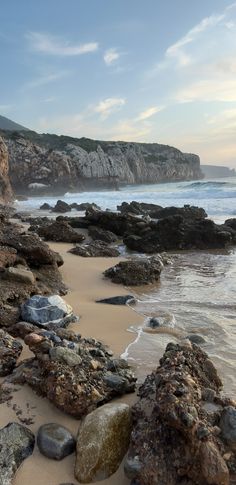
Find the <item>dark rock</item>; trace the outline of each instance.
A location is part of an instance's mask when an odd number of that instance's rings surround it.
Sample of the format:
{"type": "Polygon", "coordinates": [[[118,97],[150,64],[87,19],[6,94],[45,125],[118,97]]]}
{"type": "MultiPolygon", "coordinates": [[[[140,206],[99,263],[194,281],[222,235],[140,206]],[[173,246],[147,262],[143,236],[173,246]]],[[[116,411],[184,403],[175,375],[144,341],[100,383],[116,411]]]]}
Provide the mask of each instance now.
{"type": "Polygon", "coordinates": [[[193,206],[185,205],[185,206],[181,208],[177,207],[168,207],[156,209],[152,211],[149,212],[150,217],[156,219],[162,219],[171,216],[179,215],[183,217],[185,219],[190,219],[190,221],[202,219],[205,219],[207,216],[207,214],[203,208],[201,208],[193,206]]]}
{"type": "Polygon", "coordinates": [[[67,212],[71,211],[71,209],[70,205],[65,202],[61,200],[58,200],[56,204],[52,210],[52,212],[64,213],[67,212]]]}
{"type": "Polygon", "coordinates": [[[109,244],[114,242],[117,241],[117,236],[113,233],[111,231],[107,231],[102,229],[95,226],[89,226],[88,231],[89,236],[94,240],[97,240],[105,242],[109,244]]]}
{"type": "Polygon", "coordinates": [[[22,425],[17,423],[10,423],[0,430],[0,481],[1,485],[11,485],[15,474],[17,470],[25,459],[32,454],[34,448],[34,444],[35,440],[34,435],[29,429],[22,425]]]}
{"type": "Polygon", "coordinates": [[[83,203],[79,204],[77,203],[73,203],[70,205],[71,209],[76,209],[78,211],[95,210],[101,210],[101,208],[95,203],[83,203]]]}
{"type": "Polygon", "coordinates": [[[63,242],[72,243],[78,243],[82,242],[85,238],[85,236],[81,234],[76,231],[65,221],[54,221],[53,223],[45,225],[39,227],[38,234],[42,237],[47,241],[63,242]]]}
{"type": "Polygon", "coordinates": [[[34,295],[22,305],[21,310],[21,315],[23,320],[25,321],[41,327],[47,327],[51,324],[53,324],[57,327],[61,327],[65,326],[74,319],[72,309],[61,297],[57,295],[53,295],[48,297],[39,295],[34,295]]]}
{"type": "Polygon", "coordinates": [[[64,427],[58,424],[54,423],[47,423],[49,424],[42,425],[39,429],[37,437],[37,444],[39,449],[42,454],[51,459],[60,460],[74,452],[75,448],[75,440],[69,431],[64,427]]]}
{"type": "Polygon", "coordinates": [[[104,272],[104,275],[112,280],[113,283],[120,283],[128,286],[135,285],[145,285],[159,280],[163,265],[160,257],[153,257],[149,258],[123,261],[119,263],[115,266],[108,269],[104,272]]]}
{"type": "MultiPolygon", "coordinates": [[[[115,391],[116,395],[118,394],[122,395],[126,393],[129,388],[129,384],[127,380],[121,376],[113,373],[108,373],[104,375],[104,381],[107,386],[111,389],[115,391]]],[[[132,392],[134,391],[134,388],[133,387],[132,392]]]]}
{"type": "Polygon", "coordinates": [[[231,218],[233,219],[229,219],[225,221],[225,225],[231,228],[235,231],[236,231],[236,218],[231,218]]]}
{"type": "Polygon", "coordinates": [[[136,478],[141,470],[142,466],[142,465],[139,460],[138,457],[134,457],[133,459],[129,459],[128,456],[125,460],[124,465],[124,471],[127,478],[131,479],[131,480],[136,478]]]}
{"type": "Polygon", "coordinates": [[[158,318],[154,317],[153,317],[149,319],[148,324],[149,327],[154,329],[160,327],[161,325],[161,324],[158,318]]]}
{"type": "Polygon", "coordinates": [[[199,345],[206,343],[206,340],[200,335],[195,334],[191,334],[189,335],[185,338],[189,340],[193,343],[199,345]]]}
{"type": "Polygon", "coordinates": [[[56,219],[56,221],[66,221],[71,227],[75,228],[88,229],[88,228],[90,225],[90,221],[87,220],[83,217],[74,217],[62,216],[58,216],[56,219]]]}
{"type": "Polygon", "coordinates": [[[152,211],[157,211],[162,209],[162,207],[158,205],[149,203],[142,203],[134,201],[130,202],[131,203],[124,202],[119,206],[117,206],[117,210],[121,212],[123,214],[127,214],[144,215],[148,214],[152,211]]]}
{"type": "Polygon", "coordinates": [[[110,247],[105,242],[101,241],[94,241],[88,244],[78,245],[68,251],[69,252],[76,255],[84,257],[116,257],[120,255],[119,251],[116,248],[110,247]]]}
{"type": "Polygon", "coordinates": [[[117,296],[103,299],[99,300],[96,300],[97,303],[109,304],[116,305],[126,305],[127,303],[132,304],[136,303],[136,299],[132,296],[134,295],[119,295],[121,296],[117,296]]]}
{"type": "Polygon", "coordinates": [[[51,204],[46,203],[42,204],[39,208],[41,210],[50,210],[54,208],[50,205],[51,204]]]}
{"type": "Polygon", "coordinates": [[[127,458],[128,464],[137,461],[138,466],[131,469],[127,466],[128,477],[143,485],[175,485],[179,483],[187,485],[228,485],[230,481],[230,470],[226,456],[227,448],[224,444],[220,435],[214,431],[219,418],[218,413],[208,413],[205,409],[202,402],[202,394],[205,388],[213,390],[222,406],[228,401],[220,397],[222,383],[215,368],[201,348],[195,345],[181,345],[170,343],[160,361],[160,365],[152,375],[147,377],[139,392],[139,402],[133,407],[133,414],[134,424],[127,458]]]}
{"type": "Polygon", "coordinates": [[[22,344],[18,341],[10,336],[9,334],[2,330],[0,330],[0,377],[5,376],[11,373],[15,366],[18,358],[22,351],[22,344]]]}
{"type": "Polygon", "coordinates": [[[220,422],[220,426],[222,437],[226,442],[232,450],[236,451],[236,408],[231,406],[227,406],[229,407],[224,408],[223,413],[222,411],[220,422]]]}

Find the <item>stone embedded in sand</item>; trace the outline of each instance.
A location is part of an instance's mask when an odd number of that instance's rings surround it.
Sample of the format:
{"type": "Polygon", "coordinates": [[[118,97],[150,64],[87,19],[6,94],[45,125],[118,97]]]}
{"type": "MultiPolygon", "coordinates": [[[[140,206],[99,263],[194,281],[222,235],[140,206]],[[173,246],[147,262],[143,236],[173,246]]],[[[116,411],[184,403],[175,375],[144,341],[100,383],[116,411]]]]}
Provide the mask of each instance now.
{"type": "Polygon", "coordinates": [[[220,425],[222,436],[223,438],[227,443],[230,447],[232,449],[236,452],[236,409],[231,406],[227,406],[223,411],[221,416],[220,425]]]}
{"type": "Polygon", "coordinates": [[[113,267],[107,269],[104,273],[105,276],[111,279],[113,283],[119,283],[130,286],[141,285],[145,285],[159,280],[161,272],[163,268],[161,257],[151,257],[142,259],[122,261],[113,267]]]}
{"type": "Polygon", "coordinates": [[[70,432],[64,427],[58,424],[54,423],[47,423],[49,424],[42,425],[39,429],[37,437],[37,444],[39,449],[42,454],[49,458],[57,460],[61,460],[65,457],[74,452],[75,448],[75,440],[70,432]]]}
{"type": "Polygon", "coordinates": [[[35,279],[34,275],[31,271],[26,268],[22,267],[9,267],[8,269],[7,267],[3,276],[5,280],[5,278],[9,280],[27,284],[34,285],[35,281],[35,279]]]}
{"type": "Polygon", "coordinates": [[[72,309],[61,297],[57,295],[53,295],[48,297],[39,295],[34,295],[23,304],[21,308],[21,316],[23,320],[41,327],[46,327],[51,324],[60,327],[67,325],[74,318],[72,309]]]}
{"type": "Polygon", "coordinates": [[[120,402],[115,404],[107,404],[94,411],[85,418],[81,425],[77,439],[77,448],[76,455],[75,476],[80,483],[88,483],[105,479],[111,476],[118,468],[126,452],[129,443],[131,428],[131,408],[126,404],[120,402]]]}
{"type": "Polygon", "coordinates": [[[108,244],[102,241],[96,240],[86,244],[76,246],[67,252],[84,257],[116,257],[120,255],[119,251],[115,248],[113,247],[109,247],[108,244]]]}
{"type": "Polygon", "coordinates": [[[97,300],[95,301],[98,303],[108,304],[115,305],[126,305],[127,303],[132,304],[136,303],[136,302],[135,298],[131,295],[120,295],[122,296],[117,296],[103,299],[97,300]]]}
{"type": "Polygon", "coordinates": [[[11,373],[15,366],[18,358],[22,351],[22,344],[6,332],[0,329],[0,376],[5,376],[11,373]]]}
{"type": "Polygon", "coordinates": [[[40,237],[43,237],[46,241],[50,241],[70,243],[81,243],[85,238],[84,234],[79,233],[68,224],[68,222],[61,220],[63,221],[55,221],[51,223],[39,226],[37,231],[40,237]]]}
{"type": "Polygon", "coordinates": [[[20,424],[16,423],[10,423],[0,430],[0,485],[12,485],[12,481],[16,471],[24,460],[25,459],[32,454],[34,447],[35,440],[34,435],[28,428],[20,424]]]}

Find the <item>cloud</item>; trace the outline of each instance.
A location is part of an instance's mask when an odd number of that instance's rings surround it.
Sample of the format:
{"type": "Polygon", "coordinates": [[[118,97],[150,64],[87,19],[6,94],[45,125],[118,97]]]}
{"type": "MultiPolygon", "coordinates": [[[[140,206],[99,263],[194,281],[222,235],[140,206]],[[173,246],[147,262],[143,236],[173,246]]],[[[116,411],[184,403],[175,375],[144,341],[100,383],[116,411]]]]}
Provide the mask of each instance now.
{"type": "Polygon", "coordinates": [[[45,74],[38,77],[37,78],[30,81],[25,84],[24,89],[41,87],[42,86],[46,85],[55,81],[57,81],[66,77],[69,75],[69,71],[68,71],[64,70],[66,71],[62,71],[51,73],[45,74]]]}
{"type": "Polygon", "coordinates": [[[118,110],[127,103],[126,102],[125,98],[107,98],[97,103],[99,104],[93,108],[95,112],[100,114],[102,118],[102,119],[106,119],[110,114],[118,110]]]}
{"type": "Polygon", "coordinates": [[[88,53],[96,51],[98,48],[98,42],[93,42],[82,44],[72,44],[68,41],[51,35],[46,33],[34,32],[29,32],[26,36],[30,44],[30,47],[35,51],[50,55],[61,56],[77,56],[88,53]]]}
{"type": "Polygon", "coordinates": [[[121,54],[121,53],[118,52],[117,49],[113,48],[106,50],[104,54],[104,61],[108,66],[113,64],[120,58],[121,54]]]}
{"type": "Polygon", "coordinates": [[[140,113],[136,119],[138,121],[142,121],[148,119],[164,109],[166,108],[163,106],[157,107],[159,106],[153,106],[140,113]]]}
{"type": "Polygon", "coordinates": [[[181,103],[201,101],[204,102],[236,102],[236,79],[206,79],[192,84],[181,89],[175,94],[175,100],[181,103]]]}

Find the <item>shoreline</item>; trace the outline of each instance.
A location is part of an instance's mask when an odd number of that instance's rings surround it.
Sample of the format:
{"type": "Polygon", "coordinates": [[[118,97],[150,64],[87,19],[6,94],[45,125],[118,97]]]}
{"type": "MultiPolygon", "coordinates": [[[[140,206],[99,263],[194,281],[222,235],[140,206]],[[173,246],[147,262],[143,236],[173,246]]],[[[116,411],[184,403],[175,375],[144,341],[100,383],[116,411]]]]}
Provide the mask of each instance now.
{"type": "MultiPolygon", "coordinates": [[[[111,283],[102,276],[102,272],[123,258],[83,258],[66,252],[72,244],[54,243],[49,246],[61,254],[64,260],[64,264],[60,269],[65,283],[68,287],[68,293],[63,298],[72,306],[74,311],[80,318],[79,322],[70,323],[69,327],[83,336],[96,338],[106,344],[116,355],[120,355],[135,338],[133,334],[127,331],[128,327],[143,321],[143,317],[126,306],[118,306],[96,303],[96,299],[120,295],[127,293],[125,287],[111,283]]],[[[60,411],[46,399],[36,395],[26,384],[25,386],[17,386],[17,391],[13,392],[11,402],[2,404],[0,422],[1,427],[13,421],[19,421],[17,415],[20,410],[20,419],[33,419],[33,424],[25,424],[36,434],[41,425],[50,422],[56,422],[66,426],[76,437],[79,427],[80,421],[60,411]]],[[[58,462],[47,458],[41,455],[36,445],[32,456],[26,459],[18,470],[13,481],[13,485],[28,485],[32,482],[36,485],[58,485],[62,483],[78,483],[74,477],[74,471],[75,453],[58,462]]],[[[116,473],[107,479],[98,482],[102,485],[129,485],[130,481],[125,477],[122,463],[116,473]]],[[[119,398],[120,401],[132,405],[137,397],[134,393],[119,398]]],[[[22,355],[25,359],[31,354],[25,345],[22,355]]]]}

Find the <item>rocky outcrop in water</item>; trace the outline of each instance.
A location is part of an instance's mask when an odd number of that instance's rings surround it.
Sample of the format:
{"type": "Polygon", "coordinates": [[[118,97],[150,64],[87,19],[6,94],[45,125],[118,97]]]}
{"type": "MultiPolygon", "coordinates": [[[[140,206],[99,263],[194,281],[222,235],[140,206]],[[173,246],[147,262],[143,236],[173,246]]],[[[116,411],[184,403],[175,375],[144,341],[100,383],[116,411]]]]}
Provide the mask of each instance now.
{"type": "Polygon", "coordinates": [[[5,139],[9,152],[10,176],[13,187],[17,189],[17,193],[53,193],[63,193],[64,191],[98,187],[116,188],[119,184],[156,183],[162,181],[168,181],[189,180],[201,178],[200,161],[197,155],[183,153],[178,149],[168,146],[155,143],[150,144],[121,142],[107,142],[84,139],[78,139],[67,137],[58,137],[54,135],[38,135],[32,132],[12,133],[6,132],[5,139]]]}
{"type": "Polygon", "coordinates": [[[125,468],[128,478],[133,479],[132,484],[143,485],[205,485],[209,484],[220,485],[230,485],[230,478],[234,476],[236,468],[235,437],[236,422],[235,417],[236,412],[235,401],[221,397],[220,392],[222,383],[214,366],[206,354],[198,346],[187,343],[181,346],[173,343],[168,345],[157,369],[151,376],[147,377],[139,392],[139,401],[134,407],[134,426],[131,437],[131,441],[125,468]],[[231,426],[231,435],[233,442],[228,439],[229,422],[231,426]]]}

